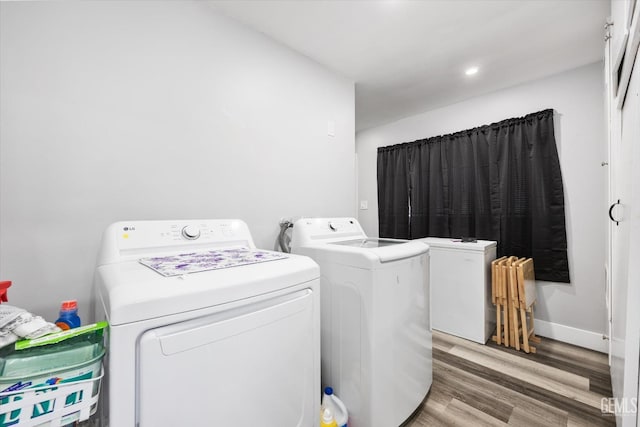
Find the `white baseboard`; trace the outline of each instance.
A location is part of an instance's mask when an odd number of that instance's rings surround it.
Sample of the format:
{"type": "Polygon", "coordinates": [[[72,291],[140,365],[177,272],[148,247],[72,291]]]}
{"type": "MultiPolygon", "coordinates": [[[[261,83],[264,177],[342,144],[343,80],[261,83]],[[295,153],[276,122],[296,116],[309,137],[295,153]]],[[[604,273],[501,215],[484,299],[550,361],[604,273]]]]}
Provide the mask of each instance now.
{"type": "Polygon", "coordinates": [[[601,338],[602,334],[546,321],[535,319],[535,333],[540,336],[545,337],[604,353],[608,353],[608,341],[601,338]]]}

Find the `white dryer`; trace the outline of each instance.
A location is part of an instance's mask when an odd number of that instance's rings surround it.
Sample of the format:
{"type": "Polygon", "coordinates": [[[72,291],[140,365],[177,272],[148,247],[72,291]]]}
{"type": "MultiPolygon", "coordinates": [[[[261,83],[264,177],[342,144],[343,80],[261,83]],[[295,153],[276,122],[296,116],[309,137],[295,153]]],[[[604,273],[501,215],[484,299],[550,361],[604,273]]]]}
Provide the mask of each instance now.
{"type": "Polygon", "coordinates": [[[400,240],[367,238],[359,223],[353,218],[318,218],[299,220],[294,224],[291,245],[292,252],[311,256],[321,267],[321,298],[322,380],[323,386],[332,386],[348,408],[350,427],[398,427],[418,408],[430,389],[432,378],[432,346],[429,319],[429,269],[428,246],[421,242],[400,240]]]}
{"type": "Polygon", "coordinates": [[[107,363],[106,405],[109,425],[113,427],[235,426],[250,427],[269,425],[309,427],[319,424],[320,394],[319,267],[308,257],[257,250],[245,223],[238,220],[189,220],[185,221],[136,221],[114,223],[105,231],[95,276],[98,320],[107,319],[110,324],[107,363]]]}

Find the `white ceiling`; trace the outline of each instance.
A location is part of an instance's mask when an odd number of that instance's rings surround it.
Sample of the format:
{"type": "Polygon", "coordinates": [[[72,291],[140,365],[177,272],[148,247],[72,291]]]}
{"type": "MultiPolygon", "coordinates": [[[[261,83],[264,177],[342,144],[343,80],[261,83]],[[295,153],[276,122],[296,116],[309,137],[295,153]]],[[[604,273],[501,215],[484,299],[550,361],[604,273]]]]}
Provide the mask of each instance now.
{"type": "Polygon", "coordinates": [[[356,128],[360,130],[514,85],[597,61],[603,59],[603,29],[610,6],[609,0],[391,0],[382,1],[361,0],[238,0],[234,1],[210,1],[211,5],[225,14],[263,33],[356,82],[356,128]],[[474,64],[481,69],[473,78],[465,76],[464,71],[474,64]]]}

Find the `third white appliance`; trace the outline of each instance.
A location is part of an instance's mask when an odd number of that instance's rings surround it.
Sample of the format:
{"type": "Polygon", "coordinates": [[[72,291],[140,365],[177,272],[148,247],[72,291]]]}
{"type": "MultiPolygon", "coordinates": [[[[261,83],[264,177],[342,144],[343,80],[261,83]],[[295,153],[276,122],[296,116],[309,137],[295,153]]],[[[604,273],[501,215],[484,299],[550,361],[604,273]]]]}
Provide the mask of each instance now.
{"type": "Polygon", "coordinates": [[[459,239],[441,238],[430,238],[418,239],[428,244],[430,248],[430,256],[431,316],[432,328],[444,332],[483,344],[489,339],[495,327],[495,313],[491,301],[491,263],[496,257],[497,242],[490,241],[463,242],[459,239]]]}

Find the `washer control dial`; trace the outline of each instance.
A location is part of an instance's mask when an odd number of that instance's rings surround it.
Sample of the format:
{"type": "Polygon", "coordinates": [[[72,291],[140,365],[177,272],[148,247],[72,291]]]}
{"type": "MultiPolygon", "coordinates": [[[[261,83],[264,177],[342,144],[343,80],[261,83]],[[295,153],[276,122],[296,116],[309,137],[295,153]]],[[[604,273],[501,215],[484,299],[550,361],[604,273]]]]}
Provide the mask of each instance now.
{"type": "Polygon", "coordinates": [[[198,239],[200,236],[200,231],[198,227],[192,225],[188,225],[182,228],[182,235],[185,239],[192,240],[198,239]]]}

